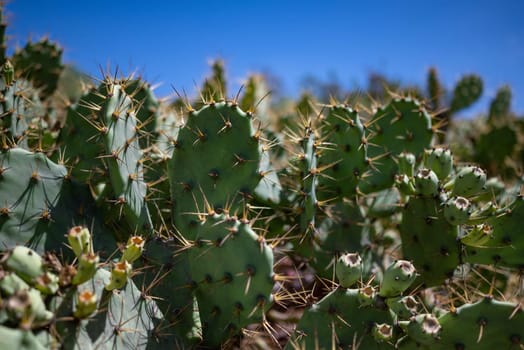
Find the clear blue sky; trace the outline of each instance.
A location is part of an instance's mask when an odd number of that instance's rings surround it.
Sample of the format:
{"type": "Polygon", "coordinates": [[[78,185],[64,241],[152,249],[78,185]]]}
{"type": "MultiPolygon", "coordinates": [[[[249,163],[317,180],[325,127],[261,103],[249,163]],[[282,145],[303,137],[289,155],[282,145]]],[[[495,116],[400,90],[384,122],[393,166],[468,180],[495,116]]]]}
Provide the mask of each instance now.
{"type": "Polygon", "coordinates": [[[10,17],[8,32],[12,45],[23,45],[29,37],[36,38],[46,35],[62,44],[65,51],[65,60],[98,77],[99,66],[117,66],[128,72],[138,69],[148,80],[164,84],[158,89],[159,96],[172,93],[171,86],[194,93],[194,81],[199,83],[208,72],[208,60],[219,56],[226,61],[230,80],[237,83],[250,72],[268,70],[282,79],[286,94],[297,95],[301,80],[309,73],[323,79],[334,73],[347,87],[365,84],[367,75],[374,70],[409,83],[424,83],[427,69],[432,65],[436,66],[445,85],[449,88],[464,73],[476,72],[484,78],[485,86],[484,98],[474,110],[487,110],[490,98],[501,84],[510,84],[514,93],[513,108],[521,115],[524,111],[524,0],[426,1],[422,0],[344,1],[248,1],[154,1],[92,0],[88,1],[62,0],[12,0],[7,6],[10,17]]]}

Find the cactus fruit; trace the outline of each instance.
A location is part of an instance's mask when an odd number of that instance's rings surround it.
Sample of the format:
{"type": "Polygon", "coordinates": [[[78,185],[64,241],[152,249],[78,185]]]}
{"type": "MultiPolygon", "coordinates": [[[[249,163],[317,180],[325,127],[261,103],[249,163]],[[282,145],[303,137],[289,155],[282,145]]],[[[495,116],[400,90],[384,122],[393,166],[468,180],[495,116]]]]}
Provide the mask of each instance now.
{"type": "Polygon", "coordinates": [[[412,296],[406,296],[402,297],[401,296],[385,299],[388,306],[400,320],[404,320],[408,319],[417,314],[420,303],[412,296]]]}
{"type": "Polygon", "coordinates": [[[88,290],[83,290],[85,291],[78,292],[76,296],[76,306],[73,316],[79,319],[83,319],[87,318],[93,314],[96,310],[97,306],[97,299],[95,294],[88,290]]]}
{"type": "Polygon", "coordinates": [[[419,344],[424,345],[429,345],[435,342],[435,340],[439,338],[442,328],[441,324],[439,322],[438,318],[431,314],[420,314],[415,316],[414,316],[408,321],[401,321],[400,326],[404,328],[410,338],[414,340],[419,344]]]}
{"type": "Polygon", "coordinates": [[[72,284],[75,285],[81,284],[93,278],[96,272],[99,263],[99,259],[98,255],[91,253],[84,253],[79,257],[78,262],[77,274],[73,277],[72,284]]]}
{"type": "Polygon", "coordinates": [[[142,237],[138,236],[131,236],[128,240],[121,258],[121,261],[127,261],[128,263],[132,263],[139,258],[140,258],[144,249],[145,241],[142,237]]]}
{"type": "Polygon", "coordinates": [[[362,278],[362,260],[358,253],[347,253],[340,256],[337,260],[335,270],[337,278],[340,285],[345,288],[349,288],[362,278]]]}
{"type": "Polygon", "coordinates": [[[439,180],[436,174],[432,170],[423,168],[418,170],[414,178],[415,180],[415,187],[419,195],[426,197],[432,197],[437,195],[439,190],[439,180]]]}
{"type": "Polygon", "coordinates": [[[40,276],[44,273],[43,266],[43,261],[40,255],[31,249],[23,246],[16,246],[10,253],[5,262],[6,267],[10,270],[14,272],[28,283],[32,284],[36,278],[40,276]]]}
{"type": "Polygon", "coordinates": [[[112,269],[109,283],[105,285],[106,290],[111,291],[115,289],[120,289],[124,287],[132,271],[132,265],[128,262],[124,260],[119,262],[114,265],[112,269]]]}
{"type": "Polygon", "coordinates": [[[401,295],[416,279],[417,275],[414,265],[410,262],[405,260],[397,260],[387,268],[384,274],[382,282],[380,286],[379,295],[383,297],[393,297],[401,295]]]}
{"type": "Polygon", "coordinates": [[[477,195],[485,190],[485,184],[487,180],[486,173],[481,168],[474,166],[466,166],[459,170],[452,181],[444,186],[448,188],[452,185],[452,194],[457,196],[468,197],[477,195]]]}
{"type": "Polygon", "coordinates": [[[398,165],[398,170],[400,174],[404,174],[408,176],[409,177],[413,177],[414,175],[414,170],[416,162],[416,158],[414,154],[410,153],[402,152],[402,153],[398,155],[397,159],[398,165]]]}
{"type": "Polygon", "coordinates": [[[467,223],[469,218],[471,214],[471,210],[470,203],[466,198],[460,196],[451,198],[444,204],[444,216],[448,222],[452,225],[461,225],[467,223]]]}
{"type": "Polygon", "coordinates": [[[69,230],[67,237],[69,245],[75,254],[76,257],[79,258],[84,254],[93,253],[92,240],[91,235],[89,231],[86,227],[79,226],[75,226],[69,230]]]}
{"type": "Polygon", "coordinates": [[[438,179],[442,181],[450,175],[453,168],[453,157],[449,149],[445,148],[433,148],[429,150],[425,150],[424,155],[424,163],[426,167],[431,170],[437,175],[438,179]]]}
{"type": "Polygon", "coordinates": [[[375,324],[373,327],[373,336],[377,342],[389,342],[393,340],[393,326],[383,323],[381,324],[375,324]]]}

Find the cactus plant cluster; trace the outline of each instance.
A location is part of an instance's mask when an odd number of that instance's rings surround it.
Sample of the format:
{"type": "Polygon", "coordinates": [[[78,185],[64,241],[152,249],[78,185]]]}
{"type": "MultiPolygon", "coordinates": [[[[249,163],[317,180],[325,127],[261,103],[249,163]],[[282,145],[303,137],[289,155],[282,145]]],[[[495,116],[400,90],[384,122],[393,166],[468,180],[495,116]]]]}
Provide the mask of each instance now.
{"type": "MultiPolygon", "coordinates": [[[[407,94],[391,92],[388,99],[374,105],[333,101],[326,105],[305,94],[290,112],[268,104],[267,87],[260,75],[248,78],[244,93],[228,100],[225,68],[221,60],[212,64],[212,76],[204,82],[200,99],[182,97],[171,103],[157,97],[149,84],[140,77],[117,77],[109,74],[82,87],[81,97],[60,105],[57,100],[76,93],[60,93],[65,77],[60,48],[47,39],[27,45],[9,57],[1,55],[0,105],[0,346],[24,349],[136,349],[275,348],[298,349],[464,349],[523,348],[524,320],[521,310],[524,241],[520,224],[524,218],[524,200],[520,193],[520,181],[493,162],[500,156],[480,145],[513,129],[516,142],[521,139],[517,121],[510,116],[510,91],[506,88],[499,92],[490,109],[489,127],[476,136],[475,154],[440,145],[439,134],[453,142],[453,122],[444,128],[443,120],[474,102],[482,92],[482,82],[474,75],[458,82],[446,113],[441,111],[444,94],[434,70],[429,73],[429,102],[407,94]]],[[[507,157],[519,153],[513,150],[499,150],[507,157]]]]}

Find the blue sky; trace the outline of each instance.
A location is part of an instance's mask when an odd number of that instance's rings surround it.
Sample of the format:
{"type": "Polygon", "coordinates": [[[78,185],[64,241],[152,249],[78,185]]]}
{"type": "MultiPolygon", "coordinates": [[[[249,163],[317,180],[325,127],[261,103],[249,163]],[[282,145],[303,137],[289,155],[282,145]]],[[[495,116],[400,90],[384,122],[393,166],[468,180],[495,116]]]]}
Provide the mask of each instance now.
{"type": "Polygon", "coordinates": [[[234,87],[251,72],[268,71],[282,79],[285,94],[298,95],[300,83],[307,74],[324,79],[333,74],[347,87],[364,86],[369,72],[380,72],[407,83],[424,84],[428,67],[436,66],[445,85],[449,88],[465,73],[475,72],[483,77],[485,84],[484,98],[469,113],[488,110],[489,100],[500,85],[509,84],[513,90],[513,109],[520,114],[524,113],[524,1],[516,0],[426,1],[422,0],[326,1],[154,1],[92,0],[88,1],[60,0],[12,0],[7,6],[10,24],[8,30],[11,45],[23,45],[29,37],[36,38],[46,35],[63,45],[66,62],[74,63],[85,72],[99,77],[99,66],[117,67],[127,72],[138,70],[150,81],[164,84],[157,90],[159,95],[171,94],[171,85],[192,93],[208,72],[208,60],[219,56],[226,61],[229,76],[234,87]]]}

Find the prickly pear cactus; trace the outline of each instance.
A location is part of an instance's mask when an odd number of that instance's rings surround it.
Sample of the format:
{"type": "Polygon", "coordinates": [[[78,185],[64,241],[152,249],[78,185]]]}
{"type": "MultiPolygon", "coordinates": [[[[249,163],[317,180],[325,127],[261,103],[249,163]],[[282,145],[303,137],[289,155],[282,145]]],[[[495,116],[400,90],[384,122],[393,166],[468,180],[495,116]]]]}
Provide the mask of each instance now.
{"type": "Polygon", "coordinates": [[[498,118],[499,120],[509,115],[509,111],[510,113],[512,93],[509,86],[503,86],[497,90],[496,94],[494,98],[491,102],[489,112],[488,122],[494,123],[498,118]]]}
{"type": "MultiPolygon", "coordinates": [[[[437,318],[428,318],[421,326],[421,331],[417,332],[417,327],[407,327],[407,336],[399,342],[398,349],[479,349],[514,348],[522,347],[524,336],[524,319],[521,306],[507,302],[494,301],[491,297],[486,297],[472,304],[466,304],[437,318]]],[[[418,321],[414,319],[408,323],[414,324],[418,321]]]]}
{"type": "Polygon", "coordinates": [[[345,289],[341,288],[333,291],[316,304],[309,308],[302,317],[286,348],[287,349],[325,349],[358,347],[364,349],[394,349],[393,345],[387,342],[377,342],[372,335],[373,325],[380,323],[392,325],[394,320],[388,310],[378,308],[367,302],[369,297],[365,289],[345,289]]]}
{"type": "Polygon", "coordinates": [[[14,54],[12,60],[20,76],[32,81],[36,88],[40,90],[41,97],[44,99],[51,95],[55,90],[57,86],[59,77],[63,69],[61,61],[62,49],[57,46],[57,44],[52,42],[47,39],[43,39],[35,43],[30,42],[23,48],[14,54]]]}
{"type": "Polygon", "coordinates": [[[379,107],[369,124],[369,130],[371,134],[369,138],[368,155],[370,168],[361,178],[358,185],[360,191],[364,193],[377,192],[393,185],[398,168],[395,158],[403,152],[412,153],[417,156],[422,154],[425,148],[429,148],[433,134],[431,117],[425,109],[418,101],[408,98],[395,98],[387,106],[379,107]]]}
{"type": "Polygon", "coordinates": [[[210,208],[217,213],[228,212],[232,215],[241,214],[246,202],[251,196],[262,176],[259,172],[260,153],[259,144],[259,135],[253,130],[251,116],[243,112],[236,104],[229,102],[208,104],[198,111],[189,111],[186,124],[179,132],[174,149],[172,158],[169,162],[169,178],[173,203],[172,213],[175,226],[186,239],[195,240],[198,214],[205,215],[210,208]]]}
{"type": "Polygon", "coordinates": [[[427,286],[431,286],[440,284],[446,279],[452,277],[455,269],[460,262],[459,253],[459,246],[457,242],[459,230],[457,226],[453,226],[445,219],[441,203],[437,200],[433,198],[412,198],[405,206],[402,213],[402,221],[400,227],[403,255],[405,259],[412,260],[421,274],[420,279],[427,286]]]}
{"type": "Polygon", "coordinates": [[[61,133],[64,152],[64,157],[71,160],[73,167],[72,175],[81,181],[85,181],[96,190],[100,187],[111,193],[115,216],[126,220],[132,230],[149,230],[152,225],[149,218],[148,209],[145,202],[147,189],[144,179],[144,172],[142,162],[142,151],[139,144],[138,137],[139,123],[136,115],[137,103],[126,93],[125,88],[126,81],[115,81],[109,77],[105,78],[96,90],[92,90],[83,97],[77,105],[71,107],[67,116],[66,124],[61,133]]]}
{"type": "Polygon", "coordinates": [[[97,210],[87,188],[71,179],[65,166],[51,162],[43,153],[34,153],[18,148],[14,148],[0,154],[0,199],[0,236],[5,247],[12,247],[18,244],[26,244],[40,252],[49,251],[64,252],[65,256],[69,255],[64,245],[65,239],[63,233],[68,231],[73,225],[84,224],[91,227],[95,233],[94,242],[96,249],[108,253],[114,249],[114,238],[104,228],[97,210]]]}
{"type": "Polygon", "coordinates": [[[204,342],[206,346],[217,347],[249,324],[262,321],[266,310],[272,304],[273,274],[273,253],[271,247],[265,243],[264,239],[256,234],[251,228],[248,221],[227,216],[209,213],[201,223],[193,246],[189,251],[191,277],[195,286],[195,292],[202,321],[204,342]]]}
{"type": "Polygon", "coordinates": [[[479,76],[472,74],[464,76],[459,80],[455,86],[452,99],[450,108],[451,112],[455,112],[462,109],[466,108],[470,106],[479,99],[483,91],[483,81],[479,76]]]}
{"type": "Polygon", "coordinates": [[[520,233],[521,221],[524,217],[524,200],[522,196],[517,196],[511,205],[499,211],[497,215],[486,219],[480,226],[474,227],[460,240],[465,244],[465,260],[472,263],[490,264],[511,267],[522,268],[524,265],[524,260],[520,251],[523,247],[524,242],[520,233]]]}
{"type": "Polygon", "coordinates": [[[322,169],[322,173],[319,177],[319,186],[323,189],[319,193],[319,197],[323,200],[339,197],[340,199],[344,197],[351,198],[357,193],[357,186],[363,175],[368,169],[367,148],[366,133],[357,111],[342,105],[339,105],[330,107],[326,117],[321,121],[321,127],[322,139],[325,149],[319,158],[319,168],[322,169]]]}

